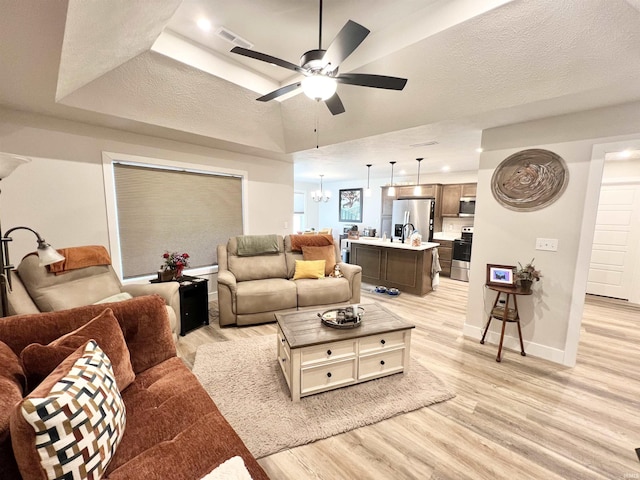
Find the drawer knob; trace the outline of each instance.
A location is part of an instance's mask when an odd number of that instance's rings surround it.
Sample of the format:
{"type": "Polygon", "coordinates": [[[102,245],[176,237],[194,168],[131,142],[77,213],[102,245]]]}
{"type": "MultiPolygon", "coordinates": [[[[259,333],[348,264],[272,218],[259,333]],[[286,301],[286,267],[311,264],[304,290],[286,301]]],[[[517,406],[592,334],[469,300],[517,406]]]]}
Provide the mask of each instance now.
{"type": "Polygon", "coordinates": [[[328,378],[331,378],[332,375],[331,372],[328,372],[327,375],[328,378]]]}
{"type": "Polygon", "coordinates": [[[284,358],[281,358],[281,360],[283,363],[286,362],[286,357],[282,357],[284,358]]]}
{"type": "Polygon", "coordinates": [[[329,350],[327,350],[327,354],[329,357],[332,353],[332,352],[329,348],[329,350]]]}
{"type": "Polygon", "coordinates": [[[284,344],[285,343],[285,339],[283,338],[281,338],[281,343],[284,344]]]}
{"type": "Polygon", "coordinates": [[[380,363],[381,365],[385,365],[385,361],[383,360],[381,360],[380,363]]]}
{"type": "Polygon", "coordinates": [[[383,339],[379,342],[383,345],[386,343],[384,339],[383,339]]]}

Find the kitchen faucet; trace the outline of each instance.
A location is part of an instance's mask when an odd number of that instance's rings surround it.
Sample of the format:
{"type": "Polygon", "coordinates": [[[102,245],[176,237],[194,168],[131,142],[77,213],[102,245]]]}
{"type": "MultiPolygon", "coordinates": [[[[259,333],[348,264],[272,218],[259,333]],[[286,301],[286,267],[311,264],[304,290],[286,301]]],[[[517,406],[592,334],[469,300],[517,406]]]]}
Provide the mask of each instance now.
{"type": "Polygon", "coordinates": [[[405,223],[402,227],[401,243],[404,243],[406,238],[409,237],[405,237],[405,231],[406,227],[410,226],[411,228],[411,232],[408,234],[410,235],[413,230],[415,230],[415,226],[411,223],[405,223]]]}

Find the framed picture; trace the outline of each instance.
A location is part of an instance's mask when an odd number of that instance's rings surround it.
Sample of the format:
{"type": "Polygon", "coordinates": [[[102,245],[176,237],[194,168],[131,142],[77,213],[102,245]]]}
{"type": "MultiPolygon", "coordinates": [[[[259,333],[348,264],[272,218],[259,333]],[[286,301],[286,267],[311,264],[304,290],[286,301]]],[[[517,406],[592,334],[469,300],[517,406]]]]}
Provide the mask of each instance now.
{"type": "Polygon", "coordinates": [[[357,189],[343,189],[339,190],[339,222],[353,222],[358,223],[362,222],[362,217],[363,207],[362,205],[363,191],[362,187],[357,189]]]}
{"type": "Polygon", "coordinates": [[[516,266],[511,266],[487,264],[486,277],[486,283],[487,285],[511,287],[515,286],[515,276],[516,266]]]}

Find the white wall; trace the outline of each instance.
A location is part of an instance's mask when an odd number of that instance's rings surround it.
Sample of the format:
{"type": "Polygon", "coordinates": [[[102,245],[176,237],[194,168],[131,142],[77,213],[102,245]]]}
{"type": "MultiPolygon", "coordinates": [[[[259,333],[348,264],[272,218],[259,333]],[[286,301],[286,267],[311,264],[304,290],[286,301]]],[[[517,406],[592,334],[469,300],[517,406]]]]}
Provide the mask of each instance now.
{"type": "MultiPolygon", "coordinates": [[[[484,152],[481,156],[478,177],[478,190],[467,316],[464,334],[479,339],[495,294],[484,289],[486,264],[516,265],[535,259],[535,264],[542,272],[544,278],[534,286],[534,295],[518,298],[526,352],[570,367],[575,364],[597,205],[605,155],[595,154],[597,144],[640,137],[640,109],[623,106],[546,119],[485,131],[483,135],[484,152]],[[526,148],[545,148],[558,154],[566,161],[569,171],[569,183],[563,195],[552,205],[534,212],[517,212],[503,208],[492,196],[490,183],[494,170],[509,155],[526,148]],[[559,247],[557,252],[535,251],[536,237],[558,238],[559,247]],[[601,137],[615,132],[620,133],[619,137],[601,137]]],[[[505,345],[518,351],[517,330],[509,326],[505,345]]],[[[497,344],[499,323],[495,321],[488,339],[497,344]]]]}
{"type": "MultiPolygon", "coordinates": [[[[284,223],[291,224],[293,212],[293,164],[250,156],[168,140],[8,110],[0,110],[0,151],[23,155],[32,158],[31,162],[18,168],[1,183],[0,210],[3,231],[17,225],[31,226],[50,243],[57,248],[89,244],[102,244],[110,249],[102,166],[102,152],[106,151],[246,171],[248,175],[248,190],[246,210],[247,234],[290,233],[284,223]]],[[[25,232],[16,232],[10,248],[11,259],[16,265],[25,253],[35,250],[36,244],[32,235],[25,232]]],[[[188,192],[168,192],[188,208],[188,192]]]]}

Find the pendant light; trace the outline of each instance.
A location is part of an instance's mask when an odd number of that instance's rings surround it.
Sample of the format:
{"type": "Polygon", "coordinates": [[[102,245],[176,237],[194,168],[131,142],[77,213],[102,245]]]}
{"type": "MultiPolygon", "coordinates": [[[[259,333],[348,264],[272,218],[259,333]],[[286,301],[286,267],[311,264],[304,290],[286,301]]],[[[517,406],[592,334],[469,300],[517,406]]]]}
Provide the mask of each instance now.
{"type": "Polygon", "coordinates": [[[312,193],[312,197],[313,201],[318,202],[328,202],[331,197],[331,192],[329,191],[324,191],[323,188],[323,176],[325,175],[320,175],[320,190],[314,191],[312,193]]]}
{"type": "Polygon", "coordinates": [[[373,165],[371,164],[367,164],[368,171],[367,174],[367,187],[364,193],[365,193],[365,197],[371,197],[372,193],[370,187],[370,167],[373,165]]]}
{"type": "Polygon", "coordinates": [[[415,187],[414,188],[414,195],[422,195],[422,190],[420,184],[420,162],[424,159],[422,158],[417,158],[418,166],[417,182],[415,187]]]}
{"type": "Polygon", "coordinates": [[[388,190],[388,196],[394,196],[396,195],[396,191],[394,186],[393,185],[393,174],[394,164],[397,162],[395,161],[391,161],[389,162],[391,165],[391,185],[388,190]]]}

